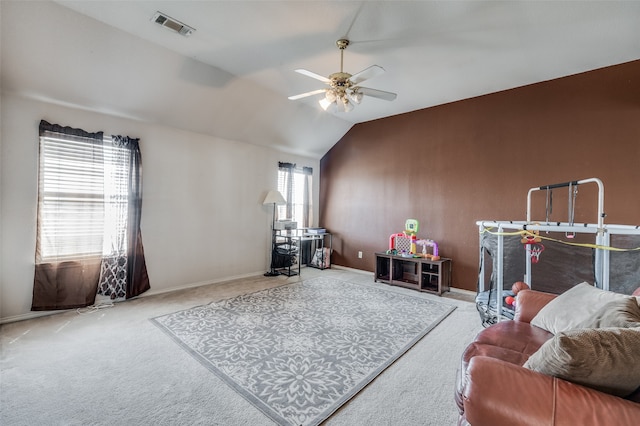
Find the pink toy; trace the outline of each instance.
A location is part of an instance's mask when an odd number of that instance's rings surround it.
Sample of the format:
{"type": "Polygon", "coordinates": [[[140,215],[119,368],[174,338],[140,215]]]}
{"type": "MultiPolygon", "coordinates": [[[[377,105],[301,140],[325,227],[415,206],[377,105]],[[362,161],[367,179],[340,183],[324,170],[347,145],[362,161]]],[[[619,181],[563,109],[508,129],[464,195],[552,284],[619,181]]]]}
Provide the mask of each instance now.
{"type": "Polygon", "coordinates": [[[389,250],[397,250],[398,252],[403,251],[407,252],[410,254],[416,254],[416,235],[408,235],[404,233],[397,233],[391,235],[389,239],[389,250]],[[397,238],[403,239],[408,241],[402,245],[400,249],[396,243],[397,238]]]}

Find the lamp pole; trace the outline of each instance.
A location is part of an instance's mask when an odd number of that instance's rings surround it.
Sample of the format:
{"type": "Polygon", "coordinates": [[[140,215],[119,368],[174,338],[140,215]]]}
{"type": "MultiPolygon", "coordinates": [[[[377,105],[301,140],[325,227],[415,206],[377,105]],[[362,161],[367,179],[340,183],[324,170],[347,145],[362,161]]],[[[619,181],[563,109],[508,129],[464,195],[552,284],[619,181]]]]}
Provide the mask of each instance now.
{"type": "Polygon", "coordinates": [[[273,206],[273,212],[272,221],[271,236],[272,242],[271,246],[270,263],[270,271],[266,272],[263,276],[277,276],[281,274],[275,270],[274,265],[274,257],[273,259],[275,248],[275,216],[276,204],[274,201],[273,206]]]}
{"type": "Polygon", "coordinates": [[[284,198],[280,192],[275,190],[268,191],[268,193],[263,202],[264,205],[273,204],[272,226],[271,231],[271,243],[270,266],[270,270],[263,275],[266,276],[276,276],[281,274],[275,270],[274,263],[274,255],[276,244],[275,225],[276,205],[283,205],[287,203],[284,198]]]}

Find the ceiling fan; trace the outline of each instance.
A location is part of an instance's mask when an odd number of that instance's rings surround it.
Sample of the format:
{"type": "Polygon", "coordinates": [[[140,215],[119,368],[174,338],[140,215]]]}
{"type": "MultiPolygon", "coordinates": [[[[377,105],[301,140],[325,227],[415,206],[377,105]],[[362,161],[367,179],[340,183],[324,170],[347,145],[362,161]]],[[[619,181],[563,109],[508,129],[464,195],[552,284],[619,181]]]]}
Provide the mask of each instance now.
{"type": "Polygon", "coordinates": [[[319,102],[321,106],[325,111],[331,108],[338,112],[347,112],[353,110],[355,104],[360,104],[364,95],[389,101],[393,100],[398,96],[394,93],[359,86],[360,83],[364,81],[379,75],[385,72],[383,68],[377,65],[373,65],[353,75],[343,71],[343,57],[344,51],[349,44],[349,40],[345,39],[338,39],[336,44],[340,50],[341,57],[340,66],[340,72],[332,73],[328,78],[304,69],[297,69],[294,71],[321,81],[330,87],[287,97],[291,100],[296,100],[310,96],[321,94],[326,95],[319,102]]]}

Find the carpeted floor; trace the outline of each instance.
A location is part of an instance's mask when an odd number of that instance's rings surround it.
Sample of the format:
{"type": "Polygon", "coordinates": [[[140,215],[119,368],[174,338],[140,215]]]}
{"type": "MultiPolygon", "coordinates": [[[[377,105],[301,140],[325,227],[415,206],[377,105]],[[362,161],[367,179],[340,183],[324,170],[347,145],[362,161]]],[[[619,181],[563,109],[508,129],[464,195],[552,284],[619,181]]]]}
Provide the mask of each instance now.
{"type": "Polygon", "coordinates": [[[451,313],[456,307],[424,297],[419,293],[405,294],[390,288],[358,284],[327,277],[316,277],[307,280],[196,307],[155,318],[153,322],[205,366],[278,424],[293,425],[318,425],[352,397],[451,313]]]}
{"type": "MultiPolygon", "coordinates": [[[[0,329],[0,425],[103,425],[120,424],[153,425],[273,425],[274,422],[162,333],[149,319],[196,306],[298,281],[300,277],[259,277],[227,282],[119,303],[114,307],[83,315],[71,312],[4,325],[0,329]]],[[[452,398],[455,374],[462,350],[481,328],[474,304],[459,300],[453,292],[444,296],[422,295],[426,298],[458,307],[450,315],[346,404],[323,423],[328,425],[454,425],[458,415],[452,398]]],[[[372,275],[336,269],[321,271],[305,267],[301,278],[328,277],[396,291],[400,294],[416,294],[412,291],[373,282],[372,275]]]]}

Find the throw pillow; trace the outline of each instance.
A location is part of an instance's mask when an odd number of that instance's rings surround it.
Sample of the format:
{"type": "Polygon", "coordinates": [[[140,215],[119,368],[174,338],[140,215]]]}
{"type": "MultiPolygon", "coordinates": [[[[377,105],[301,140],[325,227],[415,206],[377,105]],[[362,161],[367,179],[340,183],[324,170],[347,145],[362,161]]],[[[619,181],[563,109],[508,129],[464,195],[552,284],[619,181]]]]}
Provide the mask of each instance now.
{"type": "Polygon", "coordinates": [[[629,395],[640,386],[640,328],[601,328],[599,329],[578,329],[560,333],[543,344],[525,363],[524,367],[543,374],[553,376],[604,392],[623,397],[629,395]]]}
{"type": "Polygon", "coordinates": [[[554,334],[564,331],[574,329],[581,323],[589,319],[604,305],[609,302],[623,298],[629,299],[632,297],[616,293],[599,289],[585,282],[575,286],[564,293],[558,296],[541,309],[535,317],[531,320],[531,324],[544,329],[554,334]]]}
{"type": "Polygon", "coordinates": [[[578,324],[575,328],[594,328],[617,327],[622,327],[626,328],[633,327],[640,327],[640,307],[635,298],[622,298],[603,305],[592,317],[578,324]]]}

